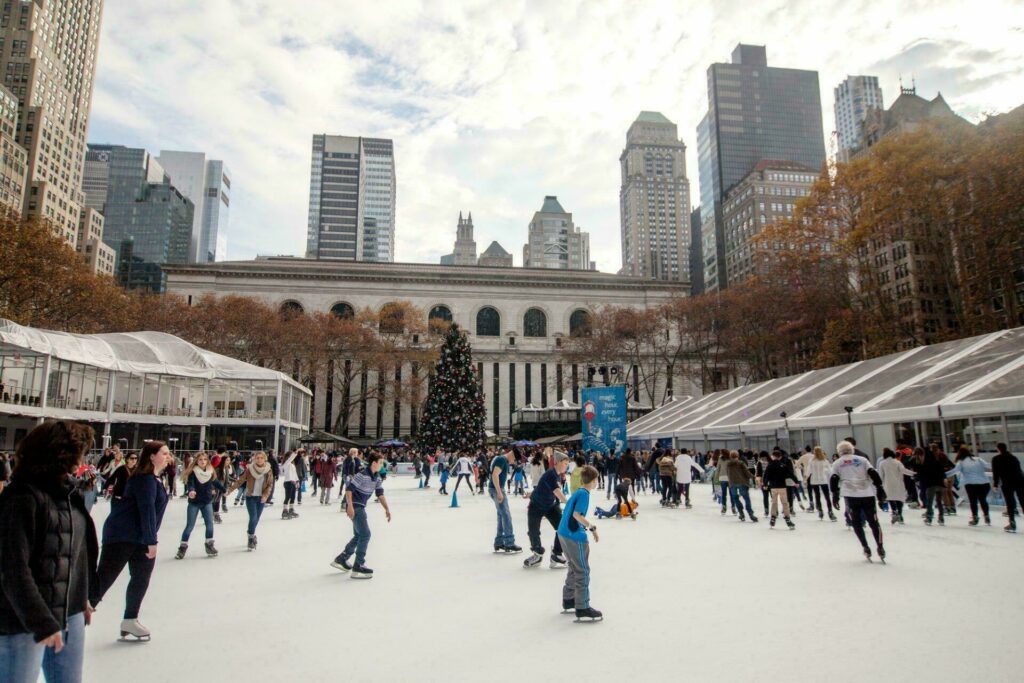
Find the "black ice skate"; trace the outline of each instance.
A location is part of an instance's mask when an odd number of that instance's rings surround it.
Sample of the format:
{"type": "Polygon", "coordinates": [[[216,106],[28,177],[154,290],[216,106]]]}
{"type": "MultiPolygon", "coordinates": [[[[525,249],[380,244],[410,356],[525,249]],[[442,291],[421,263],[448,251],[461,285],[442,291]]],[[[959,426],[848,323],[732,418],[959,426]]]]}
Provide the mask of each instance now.
{"type": "Polygon", "coordinates": [[[872,557],[872,553],[870,548],[864,545],[863,550],[867,563],[873,563],[872,557]]]}
{"type": "Polygon", "coordinates": [[[595,609],[589,607],[587,608],[580,608],[575,610],[575,617],[576,615],[575,623],[603,621],[603,616],[601,612],[595,609]]]}
{"type": "Polygon", "coordinates": [[[784,520],[789,530],[795,530],[795,525],[789,517],[785,517],[784,520]]]}
{"type": "Polygon", "coordinates": [[[573,614],[575,611],[575,604],[574,600],[562,600],[562,614],[573,614]]]}
{"type": "Polygon", "coordinates": [[[373,570],[363,565],[356,565],[352,567],[351,577],[354,579],[373,579],[373,570]]]}
{"type": "Polygon", "coordinates": [[[253,534],[248,535],[248,540],[247,551],[255,551],[257,548],[257,537],[253,534]]]}
{"type": "Polygon", "coordinates": [[[348,558],[343,555],[338,555],[329,565],[344,572],[348,572],[353,568],[348,562],[348,558]]]}
{"type": "Polygon", "coordinates": [[[138,619],[125,619],[121,622],[120,629],[120,640],[123,642],[148,642],[151,638],[151,632],[139,622],[138,619]]]}
{"type": "Polygon", "coordinates": [[[521,547],[514,544],[509,545],[505,545],[502,549],[506,554],[516,554],[521,553],[523,549],[521,547]]]}
{"type": "Polygon", "coordinates": [[[218,556],[218,552],[215,547],[213,538],[205,542],[205,549],[207,556],[213,558],[218,556]]]}
{"type": "Polygon", "coordinates": [[[883,545],[879,545],[877,549],[877,554],[882,565],[886,564],[885,560],[886,556],[886,553],[883,545]]]}
{"type": "Polygon", "coordinates": [[[217,525],[218,524],[222,523],[222,519],[221,516],[219,512],[215,512],[214,515],[214,521],[217,525]]]}
{"type": "Polygon", "coordinates": [[[179,560],[184,558],[187,552],[188,544],[183,541],[179,546],[176,554],[174,558],[179,560]]]}
{"type": "Polygon", "coordinates": [[[770,530],[775,528],[777,518],[774,516],[772,516],[769,521],[770,530]]]}

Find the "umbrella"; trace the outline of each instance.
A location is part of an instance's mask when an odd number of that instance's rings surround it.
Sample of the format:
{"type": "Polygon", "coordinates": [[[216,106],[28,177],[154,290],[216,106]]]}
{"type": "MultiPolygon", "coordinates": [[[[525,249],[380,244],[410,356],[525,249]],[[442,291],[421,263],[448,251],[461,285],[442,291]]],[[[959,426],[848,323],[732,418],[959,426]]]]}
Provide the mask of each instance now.
{"type": "Polygon", "coordinates": [[[534,447],[538,445],[536,442],[528,440],[518,440],[520,441],[515,441],[511,443],[512,446],[527,447],[534,447]]]}
{"type": "Polygon", "coordinates": [[[406,442],[400,440],[394,439],[391,439],[383,441],[377,443],[376,446],[380,447],[389,448],[399,448],[407,446],[406,442]]]}

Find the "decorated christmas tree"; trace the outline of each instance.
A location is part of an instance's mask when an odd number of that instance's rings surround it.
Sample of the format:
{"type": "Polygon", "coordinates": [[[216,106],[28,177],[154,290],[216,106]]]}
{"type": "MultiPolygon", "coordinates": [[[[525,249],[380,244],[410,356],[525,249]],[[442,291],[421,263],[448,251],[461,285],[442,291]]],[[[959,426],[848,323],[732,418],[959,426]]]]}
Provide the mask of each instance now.
{"type": "Polygon", "coordinates": [[[432,450],[440,448],[445,451],[472,451],[484,446],[485,407],[477,376],[473,368],[471,357],[471,349],[465,334],[453,323],[446,333],[424,406],[417,441],[420,448],[432,450]]]}

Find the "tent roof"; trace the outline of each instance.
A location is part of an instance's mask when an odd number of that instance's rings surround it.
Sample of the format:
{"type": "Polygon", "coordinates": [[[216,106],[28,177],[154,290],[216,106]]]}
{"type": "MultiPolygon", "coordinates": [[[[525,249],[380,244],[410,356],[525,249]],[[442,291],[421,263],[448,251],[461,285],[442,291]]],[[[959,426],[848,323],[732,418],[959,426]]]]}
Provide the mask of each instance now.
{"type": "Polygon", "coordinates": [[[330,443],[339,444],[352,447],[357,447],[360,445],[347,438],[329,433],[323,430],[317,430],[306,435],[299,439],[299,443],[330,443]]]}
{"type": "Polygon", "coordinates": [[[205,350],[170,334],[150,331],[87,335],[36,329],[20,325],[5,319],[0,319],[0,344],[51,356],[58,359],[121,372],[162,374],[212,379],[282,380],[309,395],[309,390],[286,375],[277,371],[260,367],[205,350]]]}
{"type": "Polygon", "coordinates": [[[1024,327],[916,348],[904,352],[716,392],[695,400],[672,401],[626,426],[630,440],[673,437],[698,438],[704,436],[769,433],[785,425],[798,429],[847,425],[848,419],[853,425],[963,417],[985,413],[1024,412],[1024,327]],[[854,408],[848,418],[845,407],[854,408]]]}

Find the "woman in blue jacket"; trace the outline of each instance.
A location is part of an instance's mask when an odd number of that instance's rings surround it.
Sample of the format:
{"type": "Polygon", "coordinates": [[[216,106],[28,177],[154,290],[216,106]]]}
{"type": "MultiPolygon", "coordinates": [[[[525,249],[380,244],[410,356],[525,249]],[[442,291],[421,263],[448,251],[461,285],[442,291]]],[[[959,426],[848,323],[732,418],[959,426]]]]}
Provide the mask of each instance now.
{"type": "Polygon", "coordinates": [[[129,568],[130,578],[126,593],[126,605],[120,631],[122,638],[132,637],[136,640],[148,641],[151,633],[138,620],[140,607],[147,590],[155,563],[157,548],[157,536],[169,497],[160,478],[172,457],[165,443],[158,441],[148,441],[141,450],[138,464],[128,481],[123,498],[113,501],[103,529],[97,584],[90,592],[91,605],[97,605],[127,564],[129,568]]]}
{"type": "Polygon", "coordinates": [[[978,507],[980,503],[986,526],[991,524],[987,498],[991,487],[986,473],[992,470],[991,465],[985,461],[974,456],[966,446],[961,446],[958,451],[955,466],[945,474],[947,478],[960,475],[962,484],[967,493],[972,514],[969,526],[978,526],[978,507]]]}
{"type": "Polygon", "coordinates": [[[207,556],[216,557],[218,553],[214,546],[214,517],[213,506],[217,492],[225,491],[225,486],[218,478],[217,471],[211,464],[209,456],[204,452],[200,452],[182,474],[186,494],[188,501],[186,523],[175,559],[183,559],[188,549],[188,541],[196,523],[197,518],[201,513],[205,527],[205,548],[207,556]]]}

